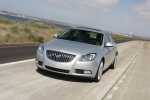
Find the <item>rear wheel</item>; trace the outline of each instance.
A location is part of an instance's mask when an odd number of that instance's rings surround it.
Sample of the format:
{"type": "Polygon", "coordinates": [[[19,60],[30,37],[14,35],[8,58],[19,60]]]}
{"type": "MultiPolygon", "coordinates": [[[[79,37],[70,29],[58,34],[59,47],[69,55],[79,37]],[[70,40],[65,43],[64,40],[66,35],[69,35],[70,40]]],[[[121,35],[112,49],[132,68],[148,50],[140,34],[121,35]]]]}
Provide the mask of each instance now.
{"type": "Polygon", "coordinates": [[[117,60],[117,55],[116,55],[112,64],[110,67],[111,69],[115,69],[117,60]]]}
{"type": "Polygon", "coordinates": [[[97,73],[94,79],[95,82],[99,82],[102,76],[103,68],[104,64],[102,60],[100,64],[100,65],[97,71],[97,73]]]}

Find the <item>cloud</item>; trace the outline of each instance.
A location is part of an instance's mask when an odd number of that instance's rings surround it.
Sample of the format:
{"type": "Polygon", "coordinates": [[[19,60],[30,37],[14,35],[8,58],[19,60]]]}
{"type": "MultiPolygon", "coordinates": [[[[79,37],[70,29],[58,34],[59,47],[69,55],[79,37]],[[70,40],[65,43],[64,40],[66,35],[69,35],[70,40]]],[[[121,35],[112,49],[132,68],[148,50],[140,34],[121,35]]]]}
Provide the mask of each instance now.
{"type": "Polygon", "coordinates": [[[144,2],[137,4],[133,5],[132,8],[133,14],[127,15],[123,18],[127,19],[131,21],[143,23],[149,23],[150,21],[150,0],[145,0],[144,2]]]}
{"type": "Polygon", "coordinates": [[[112,12],[111,8],[117,4],[118,4],[120,0],[37,0],[39,1],[46,6],[52,7],[55,11],[55,13],[54,14],[58,16],[65,17],[68,21],[69,17],[71,19],[75,19],[76,17],[76,22],[81,19],[84,20],[86,16],[86,19],[90,19],[92,20],[100,18],[105,18],[103,17],[107,15],[112,12]],[[70,16],[69,14],[70,12],[70,16]]]}
{"type": "Polygon", "coordinates": [[[118,3],[120,1],[118,0],[110,0],[112,1],[108,0],[83,0],[83,4],[84,2],[87,6],[92,7],[98,7],[96,8],[101,7],[110,7],[118,3]]]}
{"type": "Polygon", "coordinates": [[[68,0],[39,0],[45,4],[51,5],[55,5],[62,6],[66,5],[68,0]]]}
{"type": "Polygon", "coordinates": [[[143,17],[143,16],[148,17],[150,17],[150,1],[148,0],[146,0],[144,3],[138,4],[133,7],[133,9],[136,13],[137,11],[137,14],[143,17]]]}
{"type": "Polygon", "coordinates": [[[97,8],[101,10],[107,10],[111,7],[115,5],[120,1],[118,0],[41,0],[41,2],[42,2],[49,5],[56,6],[70,6],[74,8],[76,7],[85,8],[85,7],[88,8],[97,8]]]}

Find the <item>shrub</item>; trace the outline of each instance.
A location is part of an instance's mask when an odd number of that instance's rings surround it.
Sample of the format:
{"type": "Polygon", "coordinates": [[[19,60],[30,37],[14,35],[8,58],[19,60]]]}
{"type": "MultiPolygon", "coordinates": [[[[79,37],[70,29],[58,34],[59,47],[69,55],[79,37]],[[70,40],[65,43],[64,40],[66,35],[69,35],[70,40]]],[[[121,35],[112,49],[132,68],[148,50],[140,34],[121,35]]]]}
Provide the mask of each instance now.
{"type": "Polygon", "coordinates": [[[45,24],[41,22],[38,22],[30,20],[26,23],[26,25],[38,28],[49,29],[50,27],[50,26],[45,24]]]}
{"type": "Polygon", "coordinates": [[[55,26],[51,25],[51,29],[55,29],[55,26]]]}
{"type": "Polygon", "coordinates": [[[37,38],[36,40],[36,36],[30,33],[29,35],[28,33],[28,40],[32,42],[36,42],[37,38]]]}
{"type": "Polygon", "coordinates": [[[31,33],[31,30],[27,28],[26,27],[23,31],[26,33],[31,33]]]}
{"type": "Polygon", "coordinates": [[[18,29],[19,30],[17,26],[15,26],[11,28],[12,32],[14,33],[18,33],[18,29]]]}
{"type": "Polygon", "coordinates": [[[44,37],[40,36],[38,37],[37,38],[37,42],[43,43],[44,41],[44,37]]]}
{"type": "Polygon", "coordinates": [[[5,42],[10,42],[13,37],[9,34],[8,34],[3,38],[5,38],[5,42]]]}

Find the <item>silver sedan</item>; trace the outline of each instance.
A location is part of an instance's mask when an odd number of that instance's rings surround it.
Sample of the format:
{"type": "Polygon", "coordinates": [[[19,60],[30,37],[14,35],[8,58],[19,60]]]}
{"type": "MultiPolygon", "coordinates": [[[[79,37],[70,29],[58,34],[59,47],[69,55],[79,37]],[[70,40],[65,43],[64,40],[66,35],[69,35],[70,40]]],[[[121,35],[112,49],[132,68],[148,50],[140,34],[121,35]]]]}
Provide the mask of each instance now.
{"type": "Polygon", "coordinates": [[[97,82],[99,82],[101,78],[103,71],[109,67],[113,68],[113,70],[116,66],[117,54],[118,56],[117,46],[111,36],[105,31],[100,30],[91,28],[79,27],[73,27],[71,28],[66,30],[61,34],[60,35],[56,34],[54,37],[54,39],[48,42],[44,43],[40,45],[37,51],[36,58],[36,64],[39,70],[40,69],[58,73],[70,75],[85,77],[90,78],[97,82]]]}

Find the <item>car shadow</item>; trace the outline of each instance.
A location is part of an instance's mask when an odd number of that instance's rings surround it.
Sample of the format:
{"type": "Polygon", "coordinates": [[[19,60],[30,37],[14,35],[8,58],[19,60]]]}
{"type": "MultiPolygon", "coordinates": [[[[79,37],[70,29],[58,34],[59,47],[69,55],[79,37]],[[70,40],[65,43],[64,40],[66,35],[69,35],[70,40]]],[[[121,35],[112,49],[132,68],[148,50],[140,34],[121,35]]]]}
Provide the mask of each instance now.
{"type": "MultiPolygon", "coordinates": [[[[47,77],[56,79],[66,81],[75,82],[88,83],[92,83],[95,82],[91,79],[86,78],[82,77],[71,76],[69,75],[61,74],[47,71],[39,69],[35,70],[40,74],[47,77]]],[[[111,70],[111,68],[109,67],[103,71],[103,75],[109,70],[111,70]]]]}
{"type": "Polygon", "coordinates": [[[108,68],[103,71],[103,75],[104,74],[109,70],[112,69],[108,67],[108,68]]]}
{"type": "Polygon", "coordinates": [[[39,69],[35,70],[40,74],[47,77],[56,79],[66,81],[75,82],[88,83],[93,83],[93,81],[92,80],[81,77],[78,77],[67,75],[56,73],[43,70],[39,69]]]}

